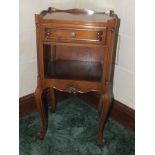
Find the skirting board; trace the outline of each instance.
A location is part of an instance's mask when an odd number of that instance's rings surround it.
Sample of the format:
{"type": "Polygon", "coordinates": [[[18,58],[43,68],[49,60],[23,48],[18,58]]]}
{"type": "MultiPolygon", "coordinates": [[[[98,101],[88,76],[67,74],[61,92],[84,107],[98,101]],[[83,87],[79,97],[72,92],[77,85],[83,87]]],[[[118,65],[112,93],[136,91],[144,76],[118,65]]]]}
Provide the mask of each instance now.
{"type": "MultiPolygon", "coordinates": [[[[124,126],[132,131],[136,130],[135,129],[135,111],[127,106],[121,103],[120,102],[113,99],[111,109],[109,115],[111,117],[117,121],[124,126]]],[[[30,114],[31,113],[36,112],[37,110],[35,103],[34,94],[33,93],[20,98],[19,101],[19,114],[20,118],[30,114]]],[[[91,93],[86,93],[88,94],[78,94],[78,98],[79,97],[84,100],[92,106],[97,109],[98,105],[99,99],[96,95],[92,95],[91,93]]],[[[68,93],[60,93],[56,92],[56,96],[57,100],[58,101],[62,100],[70,96],[68,93]]]]}

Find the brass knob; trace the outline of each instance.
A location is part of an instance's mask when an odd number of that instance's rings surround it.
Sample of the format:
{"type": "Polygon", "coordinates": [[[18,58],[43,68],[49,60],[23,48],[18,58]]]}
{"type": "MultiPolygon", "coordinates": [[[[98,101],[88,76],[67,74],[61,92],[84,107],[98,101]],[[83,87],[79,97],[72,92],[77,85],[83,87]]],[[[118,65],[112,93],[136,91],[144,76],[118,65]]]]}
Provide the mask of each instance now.
{"type": "Polygon", "coordinates": [[[97,35],[101,35],[101,32],[97,32],[97,35]]]}
{"type": "Polygon", "coordinates": [[[75,38],[76,37],[76,33],[75,32],[71,32],[71,34],[70,34],[72,38],[75,38]]]}
{"type": "Polygon", "coordinates": [[[45,34],[49,35],[52,33],[48,32],[45,34]]]}

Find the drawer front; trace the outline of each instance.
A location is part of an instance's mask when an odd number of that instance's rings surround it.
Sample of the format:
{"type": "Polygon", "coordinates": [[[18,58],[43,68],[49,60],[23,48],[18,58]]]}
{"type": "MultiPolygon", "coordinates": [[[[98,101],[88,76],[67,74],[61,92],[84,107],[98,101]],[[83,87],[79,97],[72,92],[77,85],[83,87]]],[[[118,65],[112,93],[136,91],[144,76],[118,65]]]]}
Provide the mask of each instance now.
{"type": "Polygon", "coordinates": [[[104,29],[82,29],[64,28],[60,28],[56,27],[50,28],[46,27],[44,28],[43,29],[43,41],[52,42],[67,42],[80,43],[84,43],[99,44],[105,44],[106,32],[106,30],[104,29]]]}

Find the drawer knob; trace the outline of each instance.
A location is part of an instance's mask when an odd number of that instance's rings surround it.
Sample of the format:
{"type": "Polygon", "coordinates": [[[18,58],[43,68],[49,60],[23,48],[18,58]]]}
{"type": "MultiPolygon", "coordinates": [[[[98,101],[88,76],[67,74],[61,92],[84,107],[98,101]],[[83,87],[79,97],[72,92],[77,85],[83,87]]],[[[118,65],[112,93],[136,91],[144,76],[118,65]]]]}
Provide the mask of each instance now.
{"type": "Polygon", "coordinates": [[[50,35],[52,33],[48,32],[47,31],[47,35],[50,35]]]}
{"type": "Polygon", "coordinates": [[[72,38],[75,38],[76,37],[76,33],[75,32],[71,32],[71,34],[70,34],[72,38]]]}
{"type": "Polygon", "coordinates": [[[46,32],[45,34],[45,38],[49,38],[51,36],[51,32],[46,32]]]}
{"type": "Polygon", "coordinates": [[[47,31],[46,36],[48,36],[52,33],[48,32],[47,31]]]}

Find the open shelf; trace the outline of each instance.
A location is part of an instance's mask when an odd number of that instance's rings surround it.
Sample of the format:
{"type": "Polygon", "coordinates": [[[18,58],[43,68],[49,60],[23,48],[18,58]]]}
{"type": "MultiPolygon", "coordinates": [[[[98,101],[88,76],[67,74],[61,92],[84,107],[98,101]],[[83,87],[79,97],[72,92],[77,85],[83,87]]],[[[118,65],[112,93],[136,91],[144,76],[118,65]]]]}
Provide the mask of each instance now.
{"type": "Polygon", "coordinates": [[[100,62],[85,61],[71,60],[57,60],[53,61],[49,61],[47,64],[47,67],[45,71],[45,77],[48,78],[64,79],[75,80],[95,81],[101,81],[102,75],[102,66],[100,62]]]}

